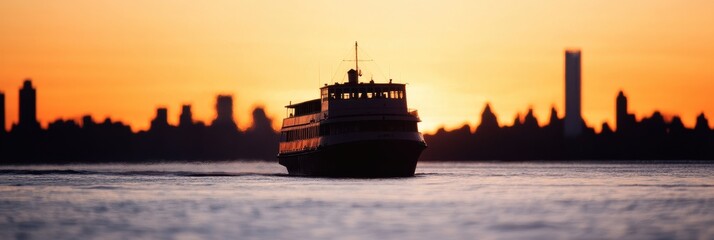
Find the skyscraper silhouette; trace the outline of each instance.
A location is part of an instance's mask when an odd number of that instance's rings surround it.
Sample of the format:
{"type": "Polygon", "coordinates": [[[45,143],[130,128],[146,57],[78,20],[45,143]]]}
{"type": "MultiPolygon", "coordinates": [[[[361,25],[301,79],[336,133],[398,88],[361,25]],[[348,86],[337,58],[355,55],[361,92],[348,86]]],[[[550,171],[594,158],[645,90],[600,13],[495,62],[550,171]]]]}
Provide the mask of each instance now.
{"type": "Polygon", "coordinates": [[[179,122],[179,127],[188,127],[192,125],[193,123],[191,108],[191,105],[183,105],[182,107],[182,111],[180,115],[179,122]]]}
{"type": "Polygon", "coordinates": [[[95,124],[91,115],[84,115],[82,118],[82,127],[87,129],[93,127],[95,124]]]}
{"type": "Polygon", "coordinates": [[[635,122],[635,115],[628,113],[628,102],[627,98],[621,90],[616,99],[616,131],[619,133],[627,132],[631,130],[634,126],[635,122]]]}
{"type": "Polygon", "coordinates": [[[150,130],[160,130],[165,129],[169,127],[168,120],[167,108],[157,108],[156,112],[156,116],[151,122],[150,130]]]}
{"type": "Polygon", "coordinates": [[[628,105],[626,96],[624,95],[623,91],[619,91],[619,92],[616,98],[616,126],[618,131],[622,131],[624,128],[624,124],[628,109],[628,105]]]}
{"type": "Polygon", "coordinates": [[[226,127],[237,128],[236,124],[233,117],[233,103],[232,96],[228,95],[218,95],[216,103],[216,109],[217,115],[216,119],[212,123],[213,126],[226,127]]]}
{"type": "Polygon", "coordinates": [[[32,85],[31,79],[26,79],[24,82],[22,87],[19,92],[19,120],[18,127],[22,129],[31,130],[35,130],[40,128],[39,123],[36,116],[37,115],[36,108],[36,89],[32,85]]]}
{"type": "Polygon", "coordinates": [[[6,122],[5,121],[5,96],[3,92],[0,92],[0,134],[6,133],[4,132],[6,131],[5,126],[6,122]]]}
{"type": "Polygon", "coordinates": [[[566,50],[565,55],[565,105],[564,134],[567,137],[577,137],[582,133],[584,125],[581,113],[581,51],[577,49],[575,50],[566,50]]]}

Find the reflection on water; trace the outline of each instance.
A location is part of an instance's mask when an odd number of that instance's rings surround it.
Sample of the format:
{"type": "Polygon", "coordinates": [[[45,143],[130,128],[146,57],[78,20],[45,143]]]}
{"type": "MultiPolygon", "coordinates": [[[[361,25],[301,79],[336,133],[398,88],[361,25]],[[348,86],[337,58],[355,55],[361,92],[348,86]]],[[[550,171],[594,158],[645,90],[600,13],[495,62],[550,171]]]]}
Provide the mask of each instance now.
{"type": "Polygon", "coordinates": [[[197,164],[111,165],[0,166],[0,239],[25,238],[192,238],[289,239],[321,239],[350,238],[373,239],[452,239],[527,238],[531,239],[574,238],[713,238],[714,231],[714,165],[703,162],[640,164],[627,162],[591,163],[420,163],[414,178],[376,179],[334,179],[289,177],[282,166],[275,163],[247,162],[243,163],[197,164]]]}

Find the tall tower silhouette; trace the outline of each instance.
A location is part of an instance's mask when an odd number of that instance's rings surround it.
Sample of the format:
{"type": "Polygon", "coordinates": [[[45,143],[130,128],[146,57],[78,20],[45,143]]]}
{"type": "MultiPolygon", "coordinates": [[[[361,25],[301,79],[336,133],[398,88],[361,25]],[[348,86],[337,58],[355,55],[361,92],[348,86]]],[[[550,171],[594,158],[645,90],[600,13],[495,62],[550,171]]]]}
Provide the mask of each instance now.
{"type": "Polygon", "coordinates": [[[6,133],[4,132],[6,131],[5,126],[6,122],[5,121],[5,96],[3,92],[0,92],[0,134],[6,133]]]}
{"type": "Polygon", "coordinates": [[[621,132],[628,128],[627,127],[626,124],[628,116],[628,105],[627,98],[624,94],[623,91],[619,91],[619,92],[616,99],[616,128],[618,132],[621,132]]]}
{"type": "Polygon", "coordinates": [[[182,105],[182,111],[180,115],[179,122],[179,127],[188,127],[192,125],[193,123],[191,108],[191,105],[182,105]]]}
{"type": "Polygon", "coordinates": [[[233,117],[233,100],[231,95],[218,95],[216,103],[216,108],[217,116],[215,120],[213,121],[212,125],[215,126],[226,127],[237,128],[236,124],[233,117]]]}
{"type": "Polygon", "coordinates": [[[616,132],[620,133],[624,133],[632,130],[636,126],[636,122],[634,114],[630,114],[628,111],[628,101],[626,96],[625,96],[623,91],[619,91],[616,100],[616,132]]]}
{"type": "Polygon", "coordinates": [[[19,92],[19,120],[18,127],[24,129],[32,130],[35,129],[39,129],[39,122],[37,121],[36,102],[36,89],[32,85],[31,79],[26,79],[24,82],[22,87],[19,92]]]}
{"type": "Polygon", "coordinates": [[[564,135],[567,137],[577,137],[582,133],[584,124],[581,113],[581,52],[578,48],[574,50],[565,50],[565,106],[564,135]]]}

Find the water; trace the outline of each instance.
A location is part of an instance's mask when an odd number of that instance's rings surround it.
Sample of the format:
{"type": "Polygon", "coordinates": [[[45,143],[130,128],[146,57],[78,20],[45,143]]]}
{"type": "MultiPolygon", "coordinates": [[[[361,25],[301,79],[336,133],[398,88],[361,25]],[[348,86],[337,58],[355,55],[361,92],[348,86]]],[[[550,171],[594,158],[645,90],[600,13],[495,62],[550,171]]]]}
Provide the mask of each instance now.
{"type": "Polygon", "coordinates": [[[594,163],[419,163],[416,177],[389,179],[333,179],[289,177],[282,166],[274,163],[238,163],[213,164],[95,165],[29,166],[0,166],[0,239],[88,239],[92,238],[113,239],[159,238],[196,239],[544,239],[714,239],[714,164],[704,162],[639,164],[628,162],[594,163]]]}

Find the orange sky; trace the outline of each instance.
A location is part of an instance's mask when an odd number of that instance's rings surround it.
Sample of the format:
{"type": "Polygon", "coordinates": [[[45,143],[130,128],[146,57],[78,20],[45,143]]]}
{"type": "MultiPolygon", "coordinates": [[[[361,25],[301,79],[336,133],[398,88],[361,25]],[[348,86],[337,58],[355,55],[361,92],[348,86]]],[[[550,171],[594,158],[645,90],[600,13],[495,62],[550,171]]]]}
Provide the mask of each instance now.
{"type": "Polygon", "coordinates": [[[157,106],[168,106],[171,123],[177,123],[181,104],[191,103],[196,120],[210,121],[214,116],[215,95],[221,93],[235,94],[236,117],[241,128],[248,127],[250,109],[257,105],[265,106],[272,117],[282,119],[287,102],[317,98],[319,83],[341,81],[350,64],[340,62],[351,57],[351,45],[357,40],[374,63],[364,63],[364,81],[373,76],[377,82],[389,78],[408,83],[409,105],[419,110],[423,120],[420,128],[429,133],[442,125],[452,128],[464,123],[477,124],[484,104],[490,101],[502,124],[511,124],[515,114],[533,107],[542,124],[547,120],[550,106],[556,106],[562,116],[564,89],[563,50],[575,46],[583,50],[583,115],[590,126],[614,120],[614,99],[618,90],[624,89],[638,118],[659,109],[666,115],[680,114],[687,126],[693,126],[697,114],[703,111],[714,118],[714,106],[711,95],[714,86],[714,1],[668,1],[648,0],[626,1],[473,1],[208,1],[63,1],[5,0],[0,3],[0,90],[6,93],[7,128],[17,120],[17,91],[25,78],[32,78],[38,89],[38,116],[43,125],[57,118],[77,118],[90,112],[98,121],[107,116],[130,123],[135,130],[147,128],[157,106]]]}

